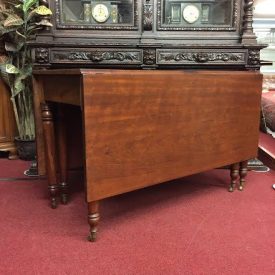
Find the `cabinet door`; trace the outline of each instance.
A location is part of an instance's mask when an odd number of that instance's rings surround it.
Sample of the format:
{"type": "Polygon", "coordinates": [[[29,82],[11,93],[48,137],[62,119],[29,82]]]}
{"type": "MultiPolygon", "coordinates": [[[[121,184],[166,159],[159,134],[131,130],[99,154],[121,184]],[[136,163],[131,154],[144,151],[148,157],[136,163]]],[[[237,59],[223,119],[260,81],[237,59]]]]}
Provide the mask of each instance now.
{"type": "Polygon", "coordinates": [[[56,2],[57,26],[59,28],[81,29],[108,30],[138,30],[137,8],[138,2],[137,0],[106,0],[102,1],[96,0],[59,0],[56,2]]]}
{"type": "Polygon", "coordinates": [[[237,0],[158,0],[158,9],[163,12],[158,13],[160,17],[159,20],[159,28],[162,28],[172,30],[207,30],[212,31],[219,30],[217,31],[226,30],[233,30],[236,28],[236,24],[237,8],[238,4],[237,0]]]}

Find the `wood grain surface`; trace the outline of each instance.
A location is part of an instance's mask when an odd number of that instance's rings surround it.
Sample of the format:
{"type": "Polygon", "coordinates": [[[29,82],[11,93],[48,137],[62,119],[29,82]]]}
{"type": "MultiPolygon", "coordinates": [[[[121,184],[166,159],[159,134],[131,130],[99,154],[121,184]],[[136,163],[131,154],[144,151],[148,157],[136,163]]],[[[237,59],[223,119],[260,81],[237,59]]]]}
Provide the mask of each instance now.
{"type": "Polygon", "coordinates": [[[85,131],[85,139],[87,194],[87,202],[94,201],[107,197],[222,166],[243,161],[256,156],[257,152],[262,77],[260,73],[254,72],[245,72],[185,71],[117,71],[105,70],[100,73],[83,73],[83,100],[85,131]]]}
{"type": "Polygon", "coordinates": [[[17,152],[16,147],[14,143],[14,138],[17,134],[17,130],[12,105],[10,98],[10,91],[1,78],[0,79],[0,151],[8,151],[9,153],[9,157],[10,159],[14,159],[18,158],[17,156],[17,152]]]}

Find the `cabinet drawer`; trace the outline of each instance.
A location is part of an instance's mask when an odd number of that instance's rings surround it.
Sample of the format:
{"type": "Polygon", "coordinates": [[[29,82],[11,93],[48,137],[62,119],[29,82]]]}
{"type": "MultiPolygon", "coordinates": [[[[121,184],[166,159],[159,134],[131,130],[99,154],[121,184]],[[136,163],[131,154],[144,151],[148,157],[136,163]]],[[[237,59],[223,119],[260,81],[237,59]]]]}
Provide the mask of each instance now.
{"type": "Polygon", "coordinates": [[[194,50],[182,49],[184,50],[178,49],[157,49],[157,64],[162,65],[192,65],[196,64],[203,65],[224,65],[229,64],[233,65],[240,64],[246,64],[247,54],[246,50],[227,51],[225,50],[210,50],[204,49],[202,50],[198,49],[194,50]]]}
{"type": "Polygon", "coordinates": [[[106,49],[102,48],[98,49],[67,49],[61,48],[63,49],[55,49],[51,50],[50,57],[50,63],[55,64],[101,64],[108,65],[115,64],[136,65],[142,64],[142,51],[138,49],[106,49]]]}

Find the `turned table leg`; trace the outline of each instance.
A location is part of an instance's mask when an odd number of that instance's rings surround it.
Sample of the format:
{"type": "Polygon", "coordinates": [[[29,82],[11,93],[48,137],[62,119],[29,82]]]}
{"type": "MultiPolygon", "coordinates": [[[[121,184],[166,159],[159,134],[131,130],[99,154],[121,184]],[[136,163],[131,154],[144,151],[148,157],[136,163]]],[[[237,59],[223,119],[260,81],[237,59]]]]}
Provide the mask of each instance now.
{"type": "Polygon", "coordinates": [[[241,192],[244,189],[245,179],[247,175],[248,170],[247,165],[248,167],[248,161],[244,161],[240,162],[240,172],[239,170],[240,176],[240,181],[239,188],[238,188],[241,192]]]}
{"type": "Polygon", "coordinates": [[[97,201],[93,201],[95,202],[89,202],[88,205],[88,222],[90,226],[90,233],[88,237],[88,240],[92,242],[96,241],[97,235],[97,229],[100,218],[99,209],[99,202],[97,201]]]}
{"type": "Polygon", "coordinates": [[[236,163],[231,165],[231,170],[230,174],[231,180],[229,187],[229,192],[233,192],[237,183],[237,182],[239,175],[239,163],[236,163]]]}
{"type": "Polygon", "coordinates": [[[59,187],[60,191],[61,201],[63,204],[67,204],[68,200],[68,192],[67,171],[67,152],[66,131],[66,122],[64,110],[63,106],[59,105],[58,108],[58,113],[57,126],[56,131],[57,129],[58,149],[59,160],[60,178],[60,182],[59,187]]]}
{"type": "Polygon", "coordinates": [[[52,209],[57,207],[58,185],[57,183],[56,164],[55,141],[53,118],[52,112],[48,104],[44,103],[41,107],[42,115],[42,119],[44,135],[45,148],[46,162],[48,181],[48,186],[50,194],[51,205],[52,209]]]}

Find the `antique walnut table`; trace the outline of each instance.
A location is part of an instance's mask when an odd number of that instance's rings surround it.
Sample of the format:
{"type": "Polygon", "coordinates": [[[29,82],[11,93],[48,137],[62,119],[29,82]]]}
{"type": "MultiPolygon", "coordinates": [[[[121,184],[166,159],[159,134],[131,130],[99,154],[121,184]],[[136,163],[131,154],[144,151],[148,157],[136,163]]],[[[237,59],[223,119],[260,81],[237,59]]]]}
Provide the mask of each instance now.
{"type": "Polygon", "coordinates": [[[247,160],[257,155],[258,135],[262,76],[259,72],[251,71],[147,70],[133,70],[59,69],[55,70],[34,70],[34,96],[36,115],[38,154],[39,159],[42,144],[45,144],[46,167],[52,208],[56,207],[59,193],[63,203],[67,203],[67,157],[65,125],[70,129],[70,122],[62,111],[64,104],[80,106],[82,113],[84,152],[84,165],[86,189],[86,198],[88,205],[88,219],[90,226],[90,240],[95,240],[99,219],[99,201],[112,196],[215,168],[231,165],[231,179],[229,187],[231,192],[239,181],[239,189],[242,190],[247,170],[247,160]],[[51,109],[52,102],[57,108],[57,120],[54,119],[51,109]],[[57,159],[59,159],[60,176],[57,176],[57,159]]]}

